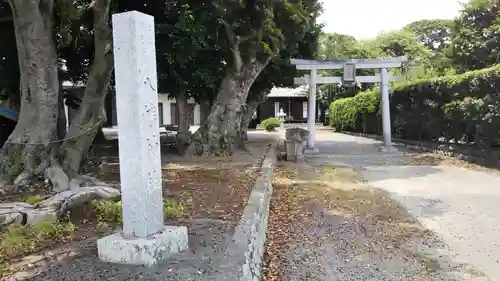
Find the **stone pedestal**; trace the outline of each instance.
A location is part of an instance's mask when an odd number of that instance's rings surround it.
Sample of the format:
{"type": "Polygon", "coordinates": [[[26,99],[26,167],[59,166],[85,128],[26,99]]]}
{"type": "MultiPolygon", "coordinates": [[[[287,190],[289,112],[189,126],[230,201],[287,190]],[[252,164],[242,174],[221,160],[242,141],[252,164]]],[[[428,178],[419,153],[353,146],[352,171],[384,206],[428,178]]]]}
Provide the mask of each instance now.
{"type": "Polygon", "coordinates": [[[292,128],[286,129],[285,136],[286,138],[285,143],[287,159],[289,161],[295,161],[303,159],[303,155],[304,148],[307,144],[309,133],[308,131],[301,128],[296,127],[292,128]]]}
{"type": "Polygon", "coordinates": [[[393,152],[397,152],[399,151],[396,147],[392,146],[388,146],[382,145],[384,146],[380,146],[379,149],[380,152],[386,152],[388,153],[393,152]]]}
{"type": "Polygon", "coordinates": [[[286,158],[287,161],[295,161],[297,156],[296,153],[295,142],[290,140],[285,140],[284,142],[285,146],[285,150],[286,158]]]}
{"type": "Polygon", "coordinates": [[[308,147],[304,149],[304,155],[310,155],[317,154],[319,153],[319,149],[317,148],[310,148],[308,147]]]}
{"type": "Polygon", "coordinates": [[[160,233],[143,238],[127,238],[121,233],[116,233],[98,240],[99,259],[110,262],[126,264],[153,266],[189,247],[188,246],[188,236],[186,227],[164,226],[160,233]]]}
{"type": "Polygon", "coordinates": [[[98,251],[100,259],[104,261],[149,266],[187,248],[187,229],[183,227],[164,227],[160,144],[156,63],[155,48],[154,17],[134,11],[113,15],[113,37],[117,106],[119,149],[120,173],[123,210],[123,231],[98,240],[98,251]]]}
{"type": "Polygon", "coordinates": [[[287,161],[295,161],[302,160],[303,158],[303,146],[304,148],[303,142],[296,141],[292,140],[285,140],[285,144],[286,158],[287,161]]]}

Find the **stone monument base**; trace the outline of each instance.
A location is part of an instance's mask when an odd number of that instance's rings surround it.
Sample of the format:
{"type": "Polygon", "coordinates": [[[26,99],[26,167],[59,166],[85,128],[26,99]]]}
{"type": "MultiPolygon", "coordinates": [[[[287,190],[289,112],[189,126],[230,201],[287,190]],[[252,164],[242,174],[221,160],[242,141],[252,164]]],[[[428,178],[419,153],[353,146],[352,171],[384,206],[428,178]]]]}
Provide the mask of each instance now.
{"type": "Polygon", "coordinates": [[[379,151],[382,152],[397,152],[399,151],[396,147],[392,146],[385,146],[383,145],[379,147],[379,151]]]}
{"type": "Polygon", "coordinates": [[[187,227],[183,226],[165,226],[162,232],[146,238],[132,238],[126,237],[121,233],[116,233],[97,240],[98,250],[98,255],[100,260],[106,262],[135,265],[153,266],[188,248],[188,238],[187,227]]]}
{"type": "Polygon", "coordinates": [[[312,148],[306,147],[304,150],[304,155],[308,155],[317,154],[319,153],[319,149],[317,148],[312,148]]]}

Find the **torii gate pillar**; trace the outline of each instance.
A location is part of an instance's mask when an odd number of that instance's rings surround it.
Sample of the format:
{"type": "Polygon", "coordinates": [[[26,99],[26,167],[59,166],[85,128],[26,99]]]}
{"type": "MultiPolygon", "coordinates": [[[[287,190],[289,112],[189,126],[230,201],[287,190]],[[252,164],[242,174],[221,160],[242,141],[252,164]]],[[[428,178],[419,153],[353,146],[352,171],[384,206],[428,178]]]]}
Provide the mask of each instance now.
{"type": "Polygon", "coordinates": [[[391,128],[390,111],[389,88],[388,73],[387,68],[382,68],[380,71],[381,80],[380,87],[381,94],[382,114],[383,138],[384,142],[384,146],[389,149],[390,149],[392,145],[391,128]]]}
{"type": "Polygon", "coordinates": [[[313,152],[317,150],[315,147],[316,129],[315,123],[316,115],[316,87],[317,89],[316,80],[317,73],[316,69],[311,69],[310,73],[309,82],[309,87],[308,110],[308,120],[307,122],[309,134],[307,145],[308,151],[313,152]]]}

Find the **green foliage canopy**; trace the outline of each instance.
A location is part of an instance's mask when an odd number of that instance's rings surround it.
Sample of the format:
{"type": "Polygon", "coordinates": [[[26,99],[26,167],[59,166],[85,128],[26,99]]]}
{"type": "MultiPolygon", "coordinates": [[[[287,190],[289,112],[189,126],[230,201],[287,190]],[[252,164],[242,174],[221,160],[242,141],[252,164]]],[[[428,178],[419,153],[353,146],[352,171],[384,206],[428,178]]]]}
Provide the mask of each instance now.
{"type": "Polygon", "coordinates": [[[461,71],[480,69],[491,66],[500,62],[500,17],[498,16],[500,12],[500,3],[495,0],[471,0],[463,8],[458,18],[454,21],[454,25],[452,33],[452,47],[450,55],[455,67],[461,71]]]}

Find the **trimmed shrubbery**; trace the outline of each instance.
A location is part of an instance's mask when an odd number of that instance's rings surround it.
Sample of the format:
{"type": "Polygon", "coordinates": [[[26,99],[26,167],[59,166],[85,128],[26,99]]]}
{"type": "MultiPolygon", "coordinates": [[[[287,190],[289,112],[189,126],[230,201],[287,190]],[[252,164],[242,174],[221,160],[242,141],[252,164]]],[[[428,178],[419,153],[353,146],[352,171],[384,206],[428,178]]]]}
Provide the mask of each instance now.
{"type": "MultiPolygon", "coordinates": [[[[500,89],[500,64],[490,68],[468,72],[463,74],[425,79],[394,84],[390,92],[392,129],[394,133],[403,138],[421,140],[436,140],[442,137],[459,141],[474,141],[478,136],[483,141],[487,142],[500,139],[500,96],[497,89],[500,89]]],[[[330,106],[330,125],[338,130],[368,133],[381,133],[380,94],[379,88],[360,93],[354,97],[341,99],[332,102],[330,106]]]]}
{"type": "Polygon", "coordinates": [[[275,127],[276,128],[281,126],[281,122],[279,119],[272,117],[267,119],[266,119],[261,122],[261,127],[265,128],[266,131],[275,131],[275,127]]]}
{"type": "Polygon", "coordinates": [[[378,131],[379,124],[377,122],[377,116],[379,109],[380,98],[379,89],[375,88],[358,94],[355,97],[343,98],[331,103],[329,111],[330,125],[341,131],[360,131],[370,133],[374,133],[378,131]]]}

